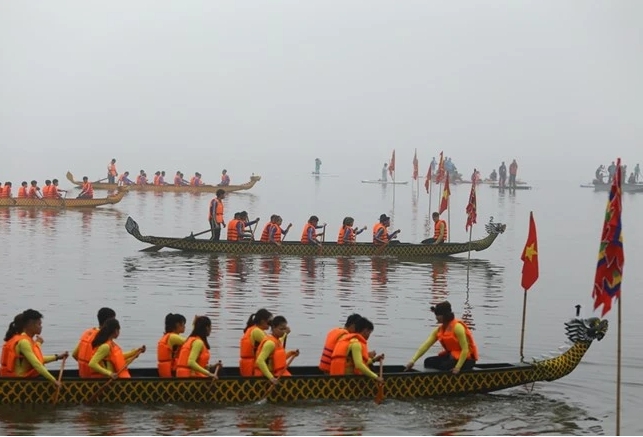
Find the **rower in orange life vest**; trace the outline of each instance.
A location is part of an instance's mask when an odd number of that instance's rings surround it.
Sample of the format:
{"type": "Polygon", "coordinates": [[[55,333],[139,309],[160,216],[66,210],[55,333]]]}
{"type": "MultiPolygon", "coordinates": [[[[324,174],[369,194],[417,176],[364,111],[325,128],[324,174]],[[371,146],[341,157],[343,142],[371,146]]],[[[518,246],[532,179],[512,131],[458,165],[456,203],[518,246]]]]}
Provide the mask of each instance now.
{"type": "MultiPolygon", "coordinates": [[[[0,377],[11,376],[9,370],[9,359],[11,354],[16,354],[10,351],[15,348],[16,343],[23,331],[24,326],[23,319],[23,313],[20,313],[15,316],[13,321],[10,324],[5,335],[2,350],[0,362],[0,377]]],[[[36,338],[36,342],[42,342],[42,338],[38,336],[36,338]]]]}
{"type": "Polygon", "coordinates": [[[83,176],[83,183],[82,187],[81,192],[77,197],[77,198],[82,199],[92,199],[93,197],[94,192],[92,183],[90,182],[89,181],[87,176],[83,176]]]}
{"type": "Polygon", "coordinates": [[[250,316],[247,323],[240,340],[240,354],[239,367],[240,375],[246,377],[251,377],[254,373],[254,367],[256,359],[256,355],[259,345],[266,336],[265,332],[269,327],[273,317],[271,312],[263,308],[250,316]]]}
{"type": "Polygon", "coordinates": [[[159,178],[160,180],[160,171],[156,171],[154,174],[153,181],[153,185],[160,185],[159,178]]]}
{"type": "Polygon", "coordinates": [[[240,227],[239,232],[239,240],[245,239],[249,239],[254,240],[254,237],[252,231],[252,226],[258,224],[261,218],[257,217],[255,220],[249,221],[249,217],[247,211],[241,211],[240,214],[240,223],[236,226],[240,227]]]}
{"type": "Polygon", "coordinates": [[[179,378],[200,377],[208,377],[217,379],[216,375],[212,373],[213,368],[209,367],[208,363],[210,359],[210,346],[207,338],[211,333],[211,322],[209,318],[205,316],[199,316],[194,319],[193,329],[186,341],[180,348],[177,364],[176,376],[179,378]]]}
{"type": "Polygon", "coordinates": [[[97,316],[98,322],[98,327],[93,327],[86,330],[81,334],[79,341],[72,353],[72,357],[78,362],[79,374],[80,378],[89,378],[91,373],[89,366],[89,362],[94,354],[95,350],[91,345],[96,335],[103,326],[107,320],[115,318],[117,313],[112,309],[107,307],[103,307],[98,310],[97,316]]]}
{"type": "Polygon", "coordinates": [[[446,221],[441,219],[440,220],[440,215],[437,211],[432,213],[432,218],[434,222],[434,237],[426,239],[421,242],[423,244],[440,244],[446,242],[448,234],[446,221]]]}
{"type": "Polygon", "coordinates": [[[373,324],[367,319],[362,317],[355,322],[355,333],[346,334],[340,338],[335,347],[331,356],[330,375],[363,375],[376,380],[381,384],[385,381],[381,378],[368,367],[371,363],[381,361],[384,357],[384,353],[371,359],[368,354],[368,346],[367,342],[374,328],[373,324]]]}
{"type": "Polygon", "coordinates": [[[355,333],[355,324],[361,317],[359,314],[355,313],[347,317],[344,327],[337,327],[330,330],[327,334],[320,361],[319,368],[323,373],[328,374],[330,370],[332,355],[334,349],[338,342],[344,335],[355,333]]]}
{"type": "Polygon", "coordinates": [[[11,198],[12,196],[11,189],[13,184],[9,181],[5,182],[5,183],[4,187],[0,187],[0,198],[11,198]]]}
{"type": "Polygon", "coordinates": [[[268,242],[280,246],[282,241],[282,236],[285,237],[292,226],[290,222],[285,230],[280,227],[283,221],[279,215],[272,215],[269,223],[267,223],[262,232],[260,240],[262,242],[268,242]]]}
{"type": "Polygon", "coordinates": [[[32,179],[31,184],[31,185],[28,192],[28,198],[36,199],[38,198],[42,198],[41,194],[40,193],[40,189],[37,185],[37,181],[32,179]]]}
{"type": "Polygon", "coordinates": [[[136,179],[136,184],[139,185],[144,185],[148,184],[148,182],[146,174],[144,170],[140,170],[140,172],[136,179]]]}
{"type": "Polygon", "coordinates": [[[204,185],[202,181],[201,180],[201,175],[199,172],[195,172],[195,174],[191,179],[189,185],[192,186],[199,186],[204,185]]]}
{"type": "Polygon", "coordinates": [[[183,174],[179,171],[177,171],[175,175],[174,180],[173,182],[175,186],[181,186],[188,185],[183,179],[183,174]]]}
{"type": "Polygon", "coordinates": [[[257,350],[257,356],[254,368],[254,376],[264,376],[273,384],[278,384],[278,377],[287,377],[292,376],[287,369],[287,361],[290,356],[299,356],[299,349],[286,351],[280,339],[289,333],[289,329],[286,318],[282,316],[275,316],[270,324],[271,328],[271,334],[266,336],[261,342],[257,350]]]}
{"type": "Polygon", "coordinates": [[[317,238],[318,236],[322,236],[325,234],[325,230],[319,234],[316,233],[316,229],[325,228],[326,224],[325,222],[323,225],[318,225],[319,221],[318,216],[312,215],[309,219],[303,230],[301,238],[301,243],[306,244],[313,244],[321,246],[321,242],[317,238]]]}
{"type": "Polygon", "coordinates": [[[229,241],[240,241],[239,234],[241,232],[243,232],[243,228],[241,218],[241,212],[235,212],[232,219],[227,223],[227,230],[226,239],[229,241]],[[238,227],[241,226],[241,229],[238,227]]]}
{"type": "Polygon", "coordinates": [[[378,222],[374,225],[373,230],[373,244],[378,245],[383,245],[391,243],[391,240],[395,238],[400,231],[400,229],[398,229],[392,233],[388,234],[388,229],[387,229],[390,225],[390,218],[385,214],[381,214],[378,222]]]}
{"type": "Polygon", "coordinates": [[[174,377],[176,373],[179,351],[186,339],[179,335],[185,331],[186,319],[182,314],[168,313],[165,318],[165,330],[164,334],[157,343],[157,365],[159,377],[166,378],[174,377]]]}
{"type": "Polygon", "coordinates": [[[227,176],[227,171],[225,168],[222,172],[221,181],[218,185],[219,186],[229,186],[230,184],[230,178],[228,174],[227,176]]]}
{"type": "Polygon", "coordinates": [[[28,198],[29,193],[28,192],[29,188],[28,187],[28,183],[25,181],[24,180],[21,184],[21,186],[18,190],[18,198],[28,198]]]}
{"type": "Polygon", "coordinates": [[[158,185],[167,185],[167,183],[165,181],[165,175],[166,175],[165,171],[161,171],[160,174],[158,181],[158,185]]]}
{"type": "Polygon", "coordinates": [[[45,198],[50,198],[50,192],[51,184],[51,180],[46,180],[45,183],[44,187],[42,189],[42,197],[45,198]]]}
{"type": "Polygon", "coordinates": [[[67,351],[61,354],[43,356],[40,344],[43,340],[34,341],[34,336],[39,337],[42,331],[42,314],[37,311],[32,309],[28,309],[23,312],[21,316],[14,318],[13,331],[11,327],[6,337],[10,337],[3,347],[3,354],[2,361],[5,367],[2,371],[2,376],[26,378],[36,378],[41,375],[58,386],[61,384],[56,379],[46,368],[44,364],[64,358],[69,355],[67,351]],[[17,334],[17,328],[22,328],[20,334],[17,334]]]}
{"type": "Polygon", "coordinates": [[[130,180],[128,176],[129,176],[129,172],[127,171],[126,171],[118,177],[118,186],[129,185],[133,185],[134,183],[134,181],[130,180]]]}
{"type": "Polygon", "coordinates": [[[368,228],[365,225],[362,229],[356,228],[358,227],[353,228],[354,223],[354,219],[351,217],[345,217],[343,221],[343,225],[339,232],[337,244],[356,244],[356,236],[368,228]]]}
{"type": "Polygon", "coordinates": [[[118,174],[115,164],[117,159],[113,158],[107,167],[107,175],[108,183],[112,184],[116,182],[116,178],[118,174]]]}
{"type": "Polygon", "coordinates": [[[67,192],[67,190],[62,190],[58,188],[59,183],[58,179],[52,179],[52,184],[50,188],[49,195],[50,198],[62,198],[62,196],[59,192],[67,192]]]}
{"type": "Polygon", "coordinates": [[[124,353],[118,344],[114,340],[120,335],[120,325],[118,319],[112,318],[107,320],[96,334],[90,345],[94,352],[89,362],[90,374],[90,378],[102,378],[106,377],[114,379],[121,378],[132,378],[127,368],[140,354],[146,352],[146,345],[142,346],[124,353]]]}
{"type": "Polygon", "coordinates": [[[410,370],[418,359],[438,340],[444,349],[436,356],[428,357],[424,362],[424,367],[447,371],[457,374],[462,370],[471,370],[478,359],[478,349],[471,332],[464,322],[455,318],[449,302],[445,301],[430,308],[436,317],[437,321],[440,325],[434,329],[426,341],[422,344],[406,366],[405,370],[410,370]]]}
{"type": "Polygon", "coordinates": [[[210,224],[212,234],[210,240],[215,241],[220,241],[221,227],[225,228],[226,224],[224,220],[224,207],[223,200],[225,197],[225,192],[222,188],[216,191],[216,197],[211,200],[208,212],[208,220],[210,224]]]}

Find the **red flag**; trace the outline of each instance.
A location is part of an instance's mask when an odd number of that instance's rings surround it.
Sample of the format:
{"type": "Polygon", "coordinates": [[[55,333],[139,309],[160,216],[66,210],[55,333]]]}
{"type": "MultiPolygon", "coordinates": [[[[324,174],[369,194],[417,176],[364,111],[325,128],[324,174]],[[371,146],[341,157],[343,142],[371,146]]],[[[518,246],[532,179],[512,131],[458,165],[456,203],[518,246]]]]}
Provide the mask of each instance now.
{"type": "Polygon", "coordinates": [[[436,183],[441,183],[443,180],[445,176],[444,162],[443,157],[443,152],[440,152],[440,158],[437,171],[436,174],[436,183]]]}
{"type": "Polygon", "coordinates": [[[467,230],[475,224],[477,219],[477,204],[475,188],[476,185],[474,181],[472,184],[469,201],[466,207],[467,221],[465,226],[465,230],[467,230]]]}
{"type": "Polygon", "coordinates": [[[537,238],[535,222],[533,216],[533,212],[530,212],[529,232],[527,239],[521,258],[523,262],[522,277],[521,285],[526,292],[536,281],[539,275],[537,238]]]}
{"type": "Polygon", "coordinates": [[[594,310],[603,304],[602,316],[609,312],[614,298],[620,299],[622,274],[623,274],[624,257],[621,219],[622,205],[621,199],[622,179],[622,171],[619,157],[616,164],[616,170],[609,195],[599,249],[598,260],[592,295],[594,299],[594,310]]]}
{"type": "Polygon", "coordinates": [[[429,168],[426,177],[425,183],[424,185],[427,193],[429,193],[429,189],[431,181],[432,176],[431,171],[431,165],[429,165],[429,168]]]}
{"type": "Polygon", "coordinates": [[[415,152],[413,160],[413,180],[417,180],[419,172],[417,154],[417,149],[415,149],[415,152]]]}
{"type": "Polygon", "coordinates": [[[393,178],[393,173],[395,170],[395,150],[394,148],[392,155],[391,160],[389,164],[388,171],[389,169],[389,173],[393,178]]]}
{"type": "Polygon", "coordinates": [[[441,201],[439,209],[440,214],[446,210],[447,210],[448,206],[448,200],[450,195],[449,182],[449,177],[448,173],[447,173],[441,201]]]}

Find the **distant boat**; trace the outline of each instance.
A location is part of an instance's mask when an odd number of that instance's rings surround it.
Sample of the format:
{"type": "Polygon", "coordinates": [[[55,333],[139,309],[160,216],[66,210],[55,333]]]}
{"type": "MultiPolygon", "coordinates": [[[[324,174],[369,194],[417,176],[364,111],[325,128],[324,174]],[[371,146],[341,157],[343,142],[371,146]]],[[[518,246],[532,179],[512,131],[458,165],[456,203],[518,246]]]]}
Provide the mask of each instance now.
{"type": "Polygon", "coordinates": [[[580,187],[583,188],[594,188],[594,184],[581,184],[580,187]]]}
{"type": "Polygon", "coordinates": [[[312,173],[311,171],[311,176],[316,177],[339,177],[339,175],[338,174],[326,173],[317,173],[313,171],[312,173]]]}
{"type": "Polygon", "coordinates": [[[373,180],[362,180],[361,183],[380,184],[384,185],[391,184],[395,184],[404,185],[408,184],[408,181],[391,181],[373,180]]]}
{"type": "MultiPolygon", "coordinates": [[[[631,184],[623,182],[621,186],[622,192],[639,193],[643,192],[643,183],[637,183],[631,184]]],[[[612,183],[608,183],[600,182],[595,179],[593,182],[593,186],[596,191],[610,191],[612,183]]]]}
{"type": "MultiPolygon", "coordinates": [[[[506,190],[514,190],[512,189],[521,190],[531,190],[532,188],[532,186],[526,185],[516,185],[516,187],[515,188],[511,188],[507,185],[503,188],[501,189],[506,190]]],[[[500,186],[497,184],[493,185],[490,185],[491,188],[496,189],[500,189],[500,186]]]]}

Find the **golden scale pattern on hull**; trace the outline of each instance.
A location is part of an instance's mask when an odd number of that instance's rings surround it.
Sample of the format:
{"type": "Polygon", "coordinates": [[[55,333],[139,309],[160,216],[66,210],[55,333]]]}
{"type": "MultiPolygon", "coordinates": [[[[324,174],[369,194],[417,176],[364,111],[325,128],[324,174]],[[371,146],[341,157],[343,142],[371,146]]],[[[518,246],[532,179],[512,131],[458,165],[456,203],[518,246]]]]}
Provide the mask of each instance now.
{"type": "Polygon", "coordinates": [[[221,241],[217,242],[206,239],[197,239],[193,237],[178,238],[147,236],[141,235],[138,224],[129,216],[125,226],[128,233],[140,241],[158,246],[185,251],[198,252],[240,254],[274,254],[312,256],[359,256],[388,255],[404,257],[446,256],[473,251],[481,251],[490,247],[500,233],[505,231],[506,225],[492,222],[493,216],[486,226],[488,234],[485,238],[464,243],[446,243],[438,245],[424,244],[398,243],[389,244],[385,247],[374,245],[370,243],[358,243],[354,245],[339,245],[335,243],[324,243],[320,249],[318,246],[302,244],[298,242],[285,242],[279,247],[269,243],[255,242],[235,242],[221,241]]]}
{"type": "Polygon", "coordinates": [[[128,191],[127,187],[120,187],[116,193],[103,198],[83,199],[72,198],[64,199],[45,198],[41,199],[15,198],[0,198],[0,207],[18,207],[41,208],[92,208],[100,206],[119,203],[128,191]]]}
{"type": "MultiPolygon", "coordinates": [[[[127,186],[130,190],[135,191],[172,192],[201,193],[216,193],[220,188],[227,192],[231,192],[247,190],[251,189],[257,182],[261,180],[261,176],[253,174],[248,182],[239,185],[219,186],[206,184],[198,187],[194,186],[157,185],[150,184],[142,185],[133,184],[127,186]]],[[[118,185],[114,184],[99,182],[92,182],[94,190],[115,190],[118,185]]],[[[78,188],[82,187],[82,182],[75,180],[73,174],[68,171],[65,177],[78,188]]]]}
{"type": "MultiPolygon", "coordinates": [[[[480,369],[464,372],[456,376],[448,372],[426,371],[401,372],[402,366],[389,366],[391,372],[385,372],[385,384],[384,393],[387,398],[404,399],[491,392],[538,381],[551,381],[564,377],[576,368],[594,339],[601,340],[607,331],[607,321],[596,318],[586,319],[575,319],[566,323],[568,338],[574,342],[572,347],[560,356],[532,363],[480,365],[480,369]]],[[[234,376],[226,376],[224,371],[221,379],[215,381],[207,379],[167,379],[138,377],[113,381],[97,398],[94,402],[127,404],[140,403],[206,403],[229,404],[256,402],[265,398],[270,384],[264,378],[241,378],[234,376]]],[[[332,377],[321,375],[297,376],[294,371],[295,376],[282,379],[278,388],[272,391],[267,398],[270,402],[287,402],[307,400],[356,400],[376,396],[377,384],[364,377],[332,377]]],[[[0,380],[0,404],[20,404],[51,403],[55,392],[55,386],[46,380],[20,380],[4,378],[0,380]]],[[[106,379],[86,380],[63,378],[63,387],[60,392],[58,403],[77,404],[88,402],[106,384],[106,379]]]]}

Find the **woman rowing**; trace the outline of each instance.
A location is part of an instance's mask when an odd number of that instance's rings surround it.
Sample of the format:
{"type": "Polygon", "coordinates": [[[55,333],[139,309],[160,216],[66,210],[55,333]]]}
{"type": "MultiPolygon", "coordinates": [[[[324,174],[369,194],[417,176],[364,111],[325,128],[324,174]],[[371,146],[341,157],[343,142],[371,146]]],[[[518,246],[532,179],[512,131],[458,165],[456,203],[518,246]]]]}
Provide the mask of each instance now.
{"type": "Polygon", "coordinates": [[[89,363],[90,373],[90,378],[99,378],[108,377],[113,379],[120,378],[130,378],[131,376],[127,367],[133,361],[142,353],[146,352],[146,345],[142,346],[124,353],[120,347],[114,340],[118,338],[120,333],[120,326],[119,321],[115,318],[111,318],[106,321],[96,335],[91,344],[92,347],[95,351],[89,363]]]}
{"type": "Polygon", "coordinates": [[[157,356],[159,377],[163,377],[167,378],[175,376],[180,347],[185,343],[186,339],[180,335],[185,331],[186,318],[180,314],[168,313],[165,318],[165,330],[164,334],[159,341],[157,345],[157,356]]]}
{"type": "Polygon", "coordinates": [[[199,377],[208,377],[217,379],[216,375],[210,372],[208,365],[210,358],[210,346],[207,338],[211,333],[211,320],[206,316],[199,316],[195,318],[193,329],[186,341],[181,347],[177,363],[176,376],[180,378],[199,377]]]}
{"type": "Polygon", "coordinates": [[[249,317],[246,327],[240,340],[240,351],[239,370],[241,376],[249,377],[253,376],[257,350],[266,335],[265,331],[269,328],[272,321],[272,313],[263,307],[249,317]]]}
{"type": "Polygon", "coordinates": [[[290,332],[287,321],[284,316],[275,316],[270,324],[271,328],[271,334],[266,336],[259,345],[257,352],[257,356],[254,368],[254,376],[265,376],[272,384],[277,384],[279,377],[286,376],[291,376],[287,369],[287,359],[292,356],[299,356],[299,350],[286,351],[285,347],[280,339],[290,332]]]}
{"type": "Polygon", "coordinates": [[[331,357],[330,376],[349,375],[364,375],[383,384],[383,378],[381,378],[368,367],[371,363],[384,360],[384,353],[372,358],[369,355],[367,342],[374,329],[374,324],[367,319],[362,317],[355,322],[355,332],[345,334],[340,338],[335,346],[331,357]]]}
{"type": "Polygon", "coordinates": [[[362,229],[356,228],[358,227],[353,228],[354,224],[354,219],[351,217],[345,217],[343,221],[342,227],[339,232],[337,244],[356,244],[356,236],[368,228],[365,225],[362,229]]]}

